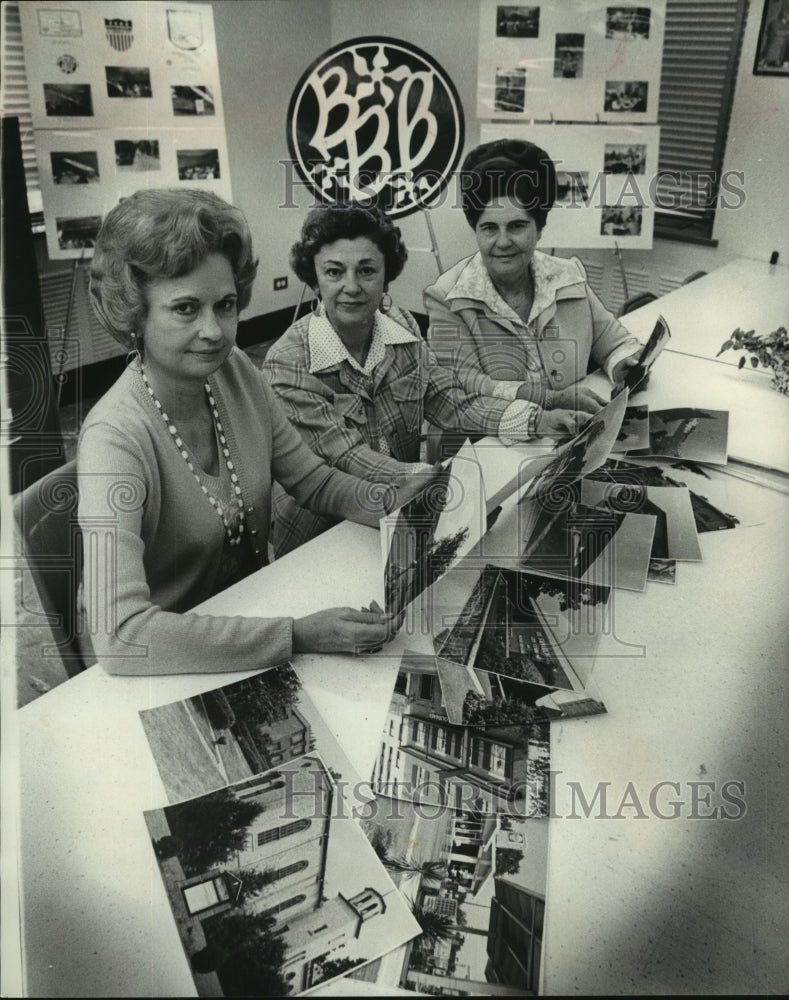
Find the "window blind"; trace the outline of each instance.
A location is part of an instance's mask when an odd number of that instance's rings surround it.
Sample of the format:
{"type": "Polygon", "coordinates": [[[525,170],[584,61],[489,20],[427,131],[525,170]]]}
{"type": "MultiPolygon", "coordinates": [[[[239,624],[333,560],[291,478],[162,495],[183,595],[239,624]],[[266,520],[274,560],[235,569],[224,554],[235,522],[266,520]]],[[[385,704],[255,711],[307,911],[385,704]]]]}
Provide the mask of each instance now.
{"type": "Polygon", "coordinates": [[[659,162],[661,177],[657,187],[660,208],[656,217],[656,235],[685,234],[703,239],[711,238],[720,178],[742,42],[748,0],[667,0],[658,120],[661,127],[659,162]]]}
{"type": "Polygon", "coordinates": [[[2,71],[0,75],[0,112],[3,116],[16,117],[19,121],[29,208],[34,226],[43,225],[43,213],[38,170],[35,149],[30,103],[24,57],[19,10],[19,3],[7,1],[0,5],[2,16],[2,71]]]}

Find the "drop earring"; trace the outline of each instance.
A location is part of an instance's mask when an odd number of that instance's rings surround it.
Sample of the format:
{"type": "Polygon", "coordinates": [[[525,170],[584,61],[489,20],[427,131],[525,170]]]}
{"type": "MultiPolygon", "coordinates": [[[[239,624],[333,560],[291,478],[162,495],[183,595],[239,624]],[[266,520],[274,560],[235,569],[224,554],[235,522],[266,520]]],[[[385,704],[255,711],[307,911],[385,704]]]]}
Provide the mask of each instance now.
{"type": "Polygon", "coordinates": [[[392,299],[390,295],[387,290],[382,297],[381,302],[379,308],[380,312],[384,314],[388,313],[392,307],[393,303],[392,299]]]}

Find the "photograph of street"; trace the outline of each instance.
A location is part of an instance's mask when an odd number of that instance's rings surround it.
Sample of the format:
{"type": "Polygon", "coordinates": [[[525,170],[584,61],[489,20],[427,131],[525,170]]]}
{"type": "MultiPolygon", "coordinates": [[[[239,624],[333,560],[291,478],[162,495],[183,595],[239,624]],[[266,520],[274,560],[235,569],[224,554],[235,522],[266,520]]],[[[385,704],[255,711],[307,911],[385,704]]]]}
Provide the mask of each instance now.
{"type": "Polygon", "coordinates": [[[455,612],[450,621],[434,638],[435,651],[441,658],[472,668],[505,676],[542,690],[559,688],[570,691],[582,691],[602,633],[606,632],[610,589],[496,566],[486,566],[480,574],[460,613],[455,612]]]}
{"type": "Polygon", "coordinates": [[[426,815],[410,802],[378,795],[362,825],[369,839],[417,919],[421,931],[412,941],[349,976],[431,995],[466,996],[538,994],[547,875],[548,819],[521,820],[504,816],[483,816],[474,812],[447,810],[436,816],[426,815]]]}

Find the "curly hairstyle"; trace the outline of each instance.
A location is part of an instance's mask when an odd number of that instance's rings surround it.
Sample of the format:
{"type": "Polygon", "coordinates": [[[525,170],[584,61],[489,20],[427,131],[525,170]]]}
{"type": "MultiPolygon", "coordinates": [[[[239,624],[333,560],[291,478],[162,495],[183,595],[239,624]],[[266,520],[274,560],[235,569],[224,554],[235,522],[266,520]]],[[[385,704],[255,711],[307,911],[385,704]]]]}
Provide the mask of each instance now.
{"type": "Polygon", "coordinates": [[[539,230],[544,228],[548,213],[556,200],[557,179],[555,166],[547,152],[529,141],[501,139],[482,144],[468,153],[461,167],[461,203],[466,219],[473,230],[487,206],[503,196],[518,202],[533,218],[539,230]]]}
{"type": "Polygon", "coordinates": [[[290,253],[290,264],[297,277],[314,290],[318,284],[314,261],[316,255],[323,246],[341,239],[369,238],[382,253],[385,263],[385,281],[387,285],[400,275],[407,260],[407,251],[401,237],[401,231],[392,222],[385,213],[376,207],[365,207],[355,202],[347,202],[320,206],[310,211],[303,225],[300,238],[292,247],[290,253]]]}
{"type": "Polygon", "coordinates": [[[157,280],[179,277],[194,271],[210,253],[219,253],[227,259],[233,271],[239,310],[248,305],[258,264],[253,252],[250,229],[242,212],[214,194],[203,190],[169,189],[142,190],[123,200],[108,213],[99,231],[90,272],[90,296],[95,313],[104,328],[126,347],[131,346],[132,334],[139,331],[147,315],[146,286],[157,280]]]}

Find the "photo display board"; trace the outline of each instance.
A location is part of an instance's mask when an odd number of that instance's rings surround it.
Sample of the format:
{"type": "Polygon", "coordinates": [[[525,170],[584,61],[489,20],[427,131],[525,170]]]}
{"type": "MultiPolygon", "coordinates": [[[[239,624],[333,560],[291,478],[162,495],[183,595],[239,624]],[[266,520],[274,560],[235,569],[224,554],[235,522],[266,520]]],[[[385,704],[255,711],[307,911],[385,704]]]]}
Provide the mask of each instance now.
{"type": "Polygon", "coordinates": [[[657,122],[666,0],[641,5],[632,2],[604,3],[587,0],[565,0],[561,3],[502,4],[494,0],[480,0],[480,14],[477,117],[484,119],[535,119],[564,121],[657,122]]]}
{"type": "Polygon", "coordinates": [[[653,193],[658,166],[659,126],[584,125],[528,125],[482,124],[479,135],[482,143],[504,138],[531,141],[544,149],[555,163],[557,171],[558,196],[542,234],[541,243],[544,248],[567,249],[614,248],[649,249],[652,245],[654,218],[653,193]]]}
{"type": "Polygon", "coordinates": [[[107,3],[79,1],[59,4],[32,2],[19,6],[49,253],[51,259],[90,257],[101,218],[122,198],[141,188],[198,185],[232,200],[212,9],[208,4],[166,6],[139,1],[107,3]]]}

